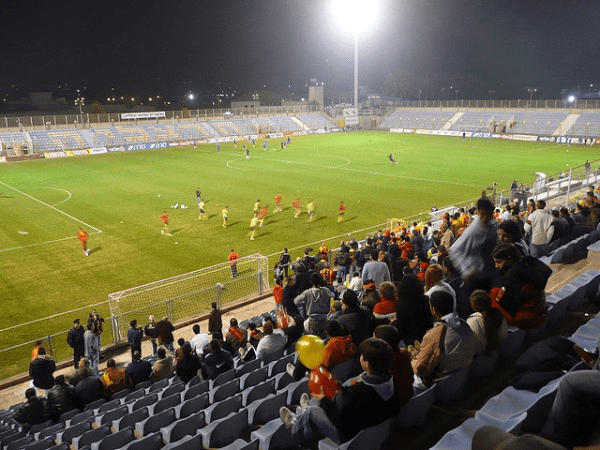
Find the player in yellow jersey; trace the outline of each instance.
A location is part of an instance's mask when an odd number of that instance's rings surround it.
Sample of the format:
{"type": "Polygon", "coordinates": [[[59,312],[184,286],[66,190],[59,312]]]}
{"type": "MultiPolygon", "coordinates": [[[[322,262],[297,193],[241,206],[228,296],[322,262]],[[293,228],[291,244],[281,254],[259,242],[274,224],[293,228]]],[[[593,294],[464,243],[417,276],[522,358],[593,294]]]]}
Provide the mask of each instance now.
{"type": "Polygon", "coordinates": [[[256,229],[258,225],[258,221],[259,221],[258,215],[256,215],[251,219],[250,224],[250,229],[251,231],[250,236],[250,240],[255,240],[256,229]]]}
{"type": "Polygon", "coordinates": [[[312,221],[315,215],[315,205],[313,200],[311,200],[307,205],[306,207],[308,216],[309,218],[309,222],[313,222],[312,221]]]}
{"type": "Polygon", "coordinates": [[[200,200],[199,204],[198,202],[199,214],[199,220],[207,220],[207,215],[204,208],[205,204],[206,203],[202,200],[200,200]]]}
{"type": "Polygon", "coordinates": [[[228,211],[228,206],[226,206],[221,210],[221,214],[223,222],[222,226],[225,228],[227,227],[228,216],[229,210],[228,211]]]}

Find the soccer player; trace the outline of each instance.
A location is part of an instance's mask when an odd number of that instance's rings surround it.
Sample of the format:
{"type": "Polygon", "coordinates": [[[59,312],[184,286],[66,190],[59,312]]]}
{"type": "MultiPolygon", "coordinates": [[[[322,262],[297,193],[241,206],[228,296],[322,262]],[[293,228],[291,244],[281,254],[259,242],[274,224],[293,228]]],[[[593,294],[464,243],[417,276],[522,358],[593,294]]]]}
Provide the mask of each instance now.
{"type": "Polygon", "coordinates": [[[250,225],[250,229],[251,231],[250,236],[250,240],[255,240],[256,228],[258,224],[258,219],[259,221],[258,215],[255,215],[251,220],[250,225]]]}
{"type": "Polygon", "coordinates": [[[205,206],[205,202],[202,200],[201,199],[198,205],[199,211],[199,220],[206,220],[207,218],[207,216],[204,208],[205,206]]]}
{"type": "Polygon", "coordinates": [[[256,143],[256,139],[253,137],[251,139],[253,149],[254,148],[256,143]]]}
{"type": "Polygon", "coordinates": [[[244,145],[245,149],[245,156],[248,161],[250,159],[249,148],[244,145]]]}
{"type": "Polygon", "coordinates": [[[315,215],[315,205],[313,200],[311,200],[307,205],[306,210],[307,208],[307,213],[309,218],[309,222],[313,222],[312,221],[315,215]]]}
{"type": "Polygon", "coordinates": [[[229,211],[227,205],[222,209],[221,213],[223,221],[223,228],[225,228],[227,227],[228,215],[229,211]]]}
{"type": "Polygon", "coordinates": [[[258,222],[260,227],[263,227],[264,225],[264,221],[268,213],[268,206],[263,207],[258,214],[258,222]]]}
{"type": "Polygon", "coordinates": [[[230,261],[230,267],[232,275],[232,279],[238,276],[237,267],[237,260],[241,257],[239,253],[235,252],[232,248],[228,256],[228,260],[230,261]]]}
{"type": "Polygon", "coordinates": [[[165,210],[165,212],[160,216],[160,218],[163,224],[163,230],[162,228],[161,234],[168,236],[172,236],[169,231],[169,217],[165,210]]]}
{"type": "Polygon", "coordinates": [[[196,190],[196,196],[198,205],[201,201],[201,192],[199,186],[196,190]]]}
{"type": "Polygon", "coordinates": [[[295,219],[297,219],[301,213],[301,201],[298,199],[296,199],[292,201],[292,207],[293,207],[295,211],[294,216],[295,219]]]}
{"type": "Polygon", "coordinates": [[[344,202],[345,201],[340,201],[340,203],[338,209],[339,209],[338,220],[337,222],[339,223],[344,220],[344,216],[346,212],[346,206],[344,202]]]}
{"type": "Polygon", "coordinates": [[[393,154],[391,152],[388,156],[388,158],[395,166],[397,163],[397,161],[393,158],[393,154]]]}
{"type": "Polygon", "coordinates": [[[88,233],[80,227],[77,233],[77,236],[81,243],[81,245],[83,252],[85,256],[89,256],[89,250],[87,247],[87,243],[88,233]]]}
{"type": "Polygon", "coordinates": [[[233,140],[233,144],[236,149],[237,147],[237,139],[234,138],[233,140]]]}
{"type": "Polygon", "coordinates": [[[221,144],[219,143],[217,143],[217,148],[216,146],[217,152],[220,152],[221,148],[221,144]]]}
{"type": "Polygon", "coordinates": [[[268,141],[266,139],[263,143],[263,149],[266,150],[267,150],[268,145],[268,141]]]}
{"type": "Polygon", "coordinates": [[[281,193],[277,193],[275,197],[275,208],[273,212],[275,213],[283,211],[282,210],[281,205],[282,195],[281,193]]]}
{"type": "Polygon", "coordinates": [[[254,216],[257,216],[259,212],[260,208],[260,199],[257,199],[255,203],[254,202],[253,210],[254,216]]]}

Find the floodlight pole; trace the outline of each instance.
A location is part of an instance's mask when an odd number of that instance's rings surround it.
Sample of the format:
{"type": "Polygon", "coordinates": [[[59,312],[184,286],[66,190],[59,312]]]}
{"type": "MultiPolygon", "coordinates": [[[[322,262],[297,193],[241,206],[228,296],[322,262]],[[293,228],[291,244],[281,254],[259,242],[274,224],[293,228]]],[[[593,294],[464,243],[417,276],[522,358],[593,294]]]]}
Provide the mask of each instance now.
{"type": "Polygon", "coordinates": [[[358,109],[358,31],[355,31],[354,34],[354,106],[358,109]]]}

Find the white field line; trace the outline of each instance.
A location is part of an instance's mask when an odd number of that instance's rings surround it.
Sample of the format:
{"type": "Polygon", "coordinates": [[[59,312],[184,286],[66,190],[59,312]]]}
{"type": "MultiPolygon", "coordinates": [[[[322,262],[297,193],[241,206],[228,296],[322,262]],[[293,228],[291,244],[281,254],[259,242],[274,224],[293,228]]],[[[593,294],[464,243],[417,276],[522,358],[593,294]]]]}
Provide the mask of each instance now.
{"type": "MultiPolygon", "coordinates": [[[[333,166],[322,165],[313,163],[296,161],[285,160],[268,158],[261,156],[252,157],[252,159],[256,159],[284,163],[294,165],[314,167],[333,170],[343,170],[363,174],[410,180],[442,184],[454,185],[466,187],[478,187],[479,185],[470,184],[441,179],[434,179],[418,177],[413,177],[399,174],[385,173],[349,168],[351,167],[344,167],[351,163],[351,160],[347,158],[334,155],[326,155],[347,160],[347,162],[341,165],[333,166]]],[[[230,168],[238,170],[250,170],[231,166],[230,163],[238,160],[242,161],[246,158],[242,156],[229,161],[225,164],[230,168]]],[[[216,150],[215,152],[204,150],[199,150],[202,152],[212,154],[217,154],[216,150]]],[[[231,152],[221,152],[217,153],[226,156],[230,156],[231,152]]]]}
{"type": "Polygon", "coordinates": [[[8,188],[13,190],[18,193],[47,207],[69,218],[70,219],[96,231],[97,233],[101,233],[103,231],[89,224],[84,222],[69,214],[62,211],[54,206],[48,204],[28,194],[1,181],[0,180],[0,184],[8,188]]]}

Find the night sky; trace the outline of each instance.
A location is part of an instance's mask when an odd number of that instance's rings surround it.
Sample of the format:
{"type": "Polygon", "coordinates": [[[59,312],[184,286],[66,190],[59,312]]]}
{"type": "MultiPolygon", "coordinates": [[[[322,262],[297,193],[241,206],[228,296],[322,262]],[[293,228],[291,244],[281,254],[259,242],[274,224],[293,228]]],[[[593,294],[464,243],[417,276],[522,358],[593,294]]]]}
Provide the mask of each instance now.
{"type": "MultiPolygon", "coordinates": [[[[231,86],[241,91],[262,88],[293,91],[306,96],[304,84],[315,78],[336,90],[352,88],[353,64],[353,37],[336,26],[328,0],[106,0],[99,2],[64,0],[0,0],[0,88],[6,90],[12,82],[33,90],[48,90],[66,82],[73,86],[85,86],[92,92],[106,92],[112,87],[144,93],[158,92],[181,97],[188,91],[213,90],[219,86],[231,86]]],[[[421,89],[423,98],[528,98],[527,87],[535,87],[537,98],[560,98],[560,89],[600,82],[600,9],[597,0],[381,0],[378,22],[359,38],[359,83],[387,96],[415,98],[421,89]]]]}

